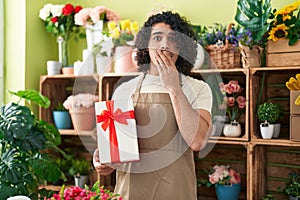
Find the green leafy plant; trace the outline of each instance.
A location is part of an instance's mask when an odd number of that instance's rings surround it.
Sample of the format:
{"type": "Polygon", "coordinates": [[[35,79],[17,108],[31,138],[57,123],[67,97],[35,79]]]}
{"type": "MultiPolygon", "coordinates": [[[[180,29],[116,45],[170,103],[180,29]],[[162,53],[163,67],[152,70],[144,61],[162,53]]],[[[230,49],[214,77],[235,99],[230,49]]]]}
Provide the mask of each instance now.
{"type": "Polygon", "coordinates": [[[64,107],[62,102],[58,102],[54,109],[54,111],[69,111],[64,107]]]}
{"type": "Polygon", "coordinates": [[[71,160],[71,163],[72,165],[69,171],[70,173],[70,174],[78,176],[83,175],[88,175],[91,171],[92,170],[91,161],[89,161],[84,158],[78,159],[79,158],[75,158],[71,160]]]}
{"type": "MultiPolygon", "coordinates": [[[[61,176],[61,171],[54,161],[54,158],[45,150],[53,150],[65,154],[57,147],[61,142],[60,134],[57,129],[52,125],[38,119],[32,112],[29,107],[21,105],[17,103],[11,102],[1,107],[0,122],[0,191],[1,197],[5,199],[8,197],[21,194],[30,196],[33,199],[37,199],[38,193],[38,187],[42,182],[47,181],[54,182],[61,176]]],[[[35,103],[45,108],[49,107],[50,103],[49,99],[38,92],[34,90],[24,90],[26,91],[10,92],[10,93],[19,97],[20,97],[19,103],[23,99],[30,103],[35,103]]]]}
{"type": "Polygon", "coordinates": [[[282,111],[281,111],[279,106],[278,105],[271,102],[266,102],[264,103],[259,105],[257,112],[258,118],[260,122],[268,122],[272,124],[276,123],[280,118],[281,114],[282,111]]]}
{"type": "Polygon", "coordinates": [[[235,21],[249,32],[251,32],[251,36],[254,43],[260,46],[264,46],[264,42],[261,40],[266,32],[268,31],[270,24],[268,23],[268,19],[270,15],[272,9],[271,4],[271,0],[255,0],[257,1],[249,0],[238,0],[237,4],[237,8],[235,16],[235,21]]]}
{"type": "Polygon", "coordinates": [[[275,198],[273,194],[267,194],[261,199],[264,200],[275,200],[275,198]]]}
{"type": "Polygon", "coordinates": [[[289,179],[287,183],[286,181],[286,186],[283,190],[283,192],[289,196],[295,197],[299,197],[300,195],[300,182],[298,174],[294,172],[290,172],[292,173],[289,173],[289,179]]]}

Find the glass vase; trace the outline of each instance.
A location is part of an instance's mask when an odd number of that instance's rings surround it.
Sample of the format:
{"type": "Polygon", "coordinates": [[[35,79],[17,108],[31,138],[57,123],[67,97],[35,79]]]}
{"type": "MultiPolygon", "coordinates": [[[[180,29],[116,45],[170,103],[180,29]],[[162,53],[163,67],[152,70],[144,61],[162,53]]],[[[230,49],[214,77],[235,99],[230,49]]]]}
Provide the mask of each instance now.
{"type": "Polygon", "coordinates": [[[66,67],[69,66],[68,59],[68,40],[65,38],[61,36],[58,36],[57,41],[58,45],[58,49],[59,61],[60,62],[62,63],[62,67],[66,67]]]}

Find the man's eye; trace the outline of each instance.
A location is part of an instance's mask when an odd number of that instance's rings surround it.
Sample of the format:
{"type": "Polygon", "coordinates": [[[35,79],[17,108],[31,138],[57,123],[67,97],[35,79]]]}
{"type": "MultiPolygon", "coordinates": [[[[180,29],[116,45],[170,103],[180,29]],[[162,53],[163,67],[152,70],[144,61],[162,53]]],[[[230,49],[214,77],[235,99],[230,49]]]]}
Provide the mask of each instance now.
{"type": "Polygon", "coordinates": [[[174,37],[169,37],[169,41],[174,42],[176,41],[176,38],[174,37]]]}
{"type": "Polygon", "coordinates": [[[155,40],[158,41],[162,40],[161,39],[161,37],[160,36],[156,36],[152,38],[155,40]]]}

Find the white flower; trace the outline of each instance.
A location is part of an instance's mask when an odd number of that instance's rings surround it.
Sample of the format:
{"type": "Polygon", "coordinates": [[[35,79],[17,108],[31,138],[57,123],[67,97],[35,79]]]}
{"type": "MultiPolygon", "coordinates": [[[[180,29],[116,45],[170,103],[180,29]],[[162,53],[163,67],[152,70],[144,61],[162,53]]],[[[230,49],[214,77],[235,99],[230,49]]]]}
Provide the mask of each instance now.
{"type": "Polygon", "coordinates": [[[88,93],[79,93],[81,94],[73,95],[70,96],[64,101],[63,106],[67,109],[78,108],[83,107],[88,108],[94,105],[94,103],[98,101],[98,99],[99,99],[97,95],[93,95],[88,93]]]}
{"type": "Polygon", "coordinates": [[[106,52],[106,53],[109,57],[112,53],[112,50],[114,46],[112,39],[112,37],[108,37],[104,35],[103,39],[104,41],[102,44],[102,49],[101,47],[100,53],[102,53],[106,52]]]}
{"type": "Polygon", "coordinates": [[[53,5],[50,12],[51,12],[52,16],[54,17],[58,17],[62,15],[62,10],[64,6],[65,5],[53,5]]]}
{"type": "Polygon", "coordinates": [[[45,21],[46,19],[50,14],[51,9],[53,5],[54,4],[45,4],[47,5],[43,5],[45,6],[40,10],[39,15],[40,18],[45,21]]]}

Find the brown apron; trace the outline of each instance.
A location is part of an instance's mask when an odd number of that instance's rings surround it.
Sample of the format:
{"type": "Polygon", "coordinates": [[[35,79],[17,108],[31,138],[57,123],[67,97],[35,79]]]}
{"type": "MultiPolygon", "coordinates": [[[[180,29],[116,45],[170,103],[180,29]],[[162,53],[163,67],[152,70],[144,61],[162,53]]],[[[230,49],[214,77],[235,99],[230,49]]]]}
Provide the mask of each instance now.
{"type": "Polygon", "coordinates": [[[195,169],[194,164],[193,152],[183,140],[178,128],[169,94],[165,93],[140,93],[142,83],[144,75],[139,81],[136,91],[133,96],[133,102],[135,106],[135,113],[137,125],[138,140],[140,155],[140,161],[133,163],[127,163],[118,168],[117,173],[117,178],[115,192],[121,195],[124,200],[196,200],[197,198],[195,169]]]}

